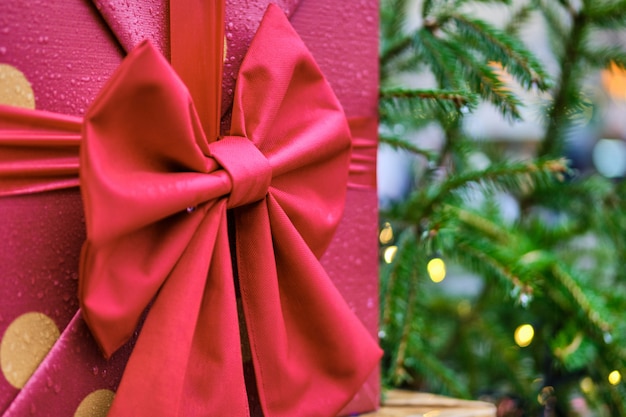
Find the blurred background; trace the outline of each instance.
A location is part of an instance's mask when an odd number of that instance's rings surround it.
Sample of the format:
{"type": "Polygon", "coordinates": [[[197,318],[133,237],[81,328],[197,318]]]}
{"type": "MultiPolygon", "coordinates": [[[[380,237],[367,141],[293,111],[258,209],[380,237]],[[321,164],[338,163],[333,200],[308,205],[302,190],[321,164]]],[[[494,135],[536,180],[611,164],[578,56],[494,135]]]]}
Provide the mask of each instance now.
{"type": "Polygon", "coordinates": [[[498,404],[498,416],[626,416],[626,392],[622,380],[626,358],[626,328],[622,319],[626,305],[626,214],[624,178],[626,167],[626,0],[381,0],[381,74],[379,163],[381,296],[381,343],[385,350],[383,374],[386,385],[491,401],[498,404]]]}

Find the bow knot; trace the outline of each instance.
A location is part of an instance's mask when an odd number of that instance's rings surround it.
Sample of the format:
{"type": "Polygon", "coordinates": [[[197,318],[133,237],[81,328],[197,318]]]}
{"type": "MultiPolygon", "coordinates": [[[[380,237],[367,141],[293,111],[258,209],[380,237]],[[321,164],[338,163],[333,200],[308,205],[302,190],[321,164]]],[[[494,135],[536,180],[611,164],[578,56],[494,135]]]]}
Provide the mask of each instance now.
{"type": "Polygon", "coordinates": [[[232,181],[232,189],[228,201],[228,208],[243,206],[263,199],[267,194],[272,177],[272,169],[267,159],[255,145],[247,138],[236,136],[228,136],[210,144],[209,149],[211,156],[226,170],[232,181]]]}

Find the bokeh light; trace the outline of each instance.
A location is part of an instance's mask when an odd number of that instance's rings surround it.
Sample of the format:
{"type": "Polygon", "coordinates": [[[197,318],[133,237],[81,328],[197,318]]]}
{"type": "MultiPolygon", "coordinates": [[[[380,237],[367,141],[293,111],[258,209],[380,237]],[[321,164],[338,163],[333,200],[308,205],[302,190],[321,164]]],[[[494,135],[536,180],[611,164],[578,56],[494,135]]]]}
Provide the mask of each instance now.
{"type": "Polygon", "coordinates": [[[383,257],[384,261],[388,264],[392,263],[395,257],[398,250],[398,246],[389,246],[384,250],[383,257]]]}
{"type": "Polygon", "coordinates": [[[622,376],[621,378],[621,374],[618,370],[614,370],[609,374],[608,379],[609,383],[612,385],[617,385],[621,382],[622,376]]]}
{"type": "Polygon", "coordinates": [[[600,139],[593,148],[592,155],[594,165],[600,174],[608,178],[618,178],[623,177],[626,173],[626,144],[622,140],[614,139],[600,139]]]}
{"type": "Polygon", "coordinates": [[[389,243],[393,240],[393,230],[391,225],[389,222],[385,222],[379,234],[379,240],[381,244],[385,245],[389,243]]]}
{"type": "Polygon", "coordinates": [[[588,394],[590,394],[594,389],[594,385],[593,380],[589,377],[584,377],[580,382],[580,387],[583,393],[588,394]]]}
{"type": "Polygon", "coordinates": [[[528,324],[522,324],[515,329],[514,335],[514,339],[516,344],[521,347],[525,347],[531,344],[533,340],[534,336],[534,329],[532,325],[528,324]]]}
{"type": "Polygon", "coordinates": [[[433,282],[437,283],[442,282],[446,275],[446,267],[444,261],[440,258],[433,258],[428,262],[427,266],[427,270],[430,278],[433,282]]]}

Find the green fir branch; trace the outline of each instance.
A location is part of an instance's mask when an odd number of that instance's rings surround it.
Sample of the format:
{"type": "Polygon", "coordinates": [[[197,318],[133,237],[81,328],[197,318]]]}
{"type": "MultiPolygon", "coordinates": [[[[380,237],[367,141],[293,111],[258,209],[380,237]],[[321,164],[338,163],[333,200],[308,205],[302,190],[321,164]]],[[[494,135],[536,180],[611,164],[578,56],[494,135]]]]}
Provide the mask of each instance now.
{"type": "Polygon", "coordinates": [[[481,244],[479,248],[475,247],[477,242],[472,242],[468,239],[457,241],[458,252],[456,252],[453,258],[462,261],[464,265],[468,266],[471,271],[476,272],[487,277],[492,276],[503,280],[511,289],[519,284],[519,278],[511,272],[509,265],[505,262],[501,262],[494,254],[493,249],[489,249],[487,245],[481,244]]]}
{"type": "Polygon", "coordinates": [[[522,42],[502,31],[496,29],[483,21],[455,13],[447,20],[454,25],[456,35],[464,39],[465,44],[481,53],[487,60],[500,63],[524,88],[530,88],[534,86],[543,91],[549,87],[548,76],[539,62],[525,47],[522,42]]]}
{"type": "Polygon", "coordinates": [[[398,11],[403,11],[407,9],[407,0],[382,0],[380,10],[381,30],[382,40],[387,41],[398,37],[402,37],[402,33],[404,32],[406,17],[405,13],[401,13],[398,11]]]}
{"type": "Polygon", "coordinates": [[[513,36],[518,36],[521,29],[529,22],[535,11],[536,7],[531,3],[523,5],[518,9],[517,9],[505,27],[504,32],[512,35],[513,36]]]}
{"type": "Polygon", "coordinates": [[[563,267],[555,263],[551,269],[552,275],[567,291],[571,299],[576,302],[576,308],[572,309],[574,311],[581,311],[588,322],[597,329],[599,334],[603,334],[611,330],[611,326],[598,314],[596,309],[593,308],[589,299],[582,288],[576,281],[571,274],[566,271],[563,267]]]}
{"type": "Polygon", "coordinates": [[[504,84],[499,74],[494,67],[486,63],[481,59],[477,58],[472,52],[464,46],[460,38],[448,43],[448,48],[454,52],[457,58],[456,68],[465,78],[465,80],[472,90],[478,92],[482,98],[491,103],[505,116],[515,120],[520,120],[521,118],[518,108],[521,104],[517,96],[510,91],[509,87],[504,84]]]}
{"type": "Polygon", "coordinates": [[[422,3],[422,14],[421,12],[422,19],[426,19],[428,16],[432,14],[435,4],[436,0],[423,0],[422,3]]]}
{"type": "Polygon", "coordinates": [[[552,0],[534,0],[533,4],[535,7],[541,14],[546,23],[546,26],[550,35],[549,39],[551,42],[551,49],[555,52],[557,56],[563,56],[564,52],[563,44],[564,40],[568,38],[571,30],[571,25],[572,17],[567,8],[566,8],[552,0]]]}
{"type": "MultiPolygon", "coordinates": [[[[386,332],[388,327],[392,324],[395,313],[394,303],[398,302],[398,287],[400,285],[400,293],[406,291],[407,277],[411,274],[416,259],[415,257],[418,252],[417,241],[413,232],[410,228],[405,230],[398,236],[396,255],[390,269],[384,276],[385,280],[381,282],[380,295],[382,300],[381,305],[381,314],[382,320],[381,325],[381,329],[386,332]]],[[[399,299],[404,300],[401,296],[399,299]]]]}
{"type": "Polygon", "coordinates": [[[582,58],[587,61],[587,63],[596,68],[608,68],[611,63],[622,69],[626,69],[626,50],[620,46],[597,46],[592,48],[585,48],[581,53],[582,58]]]}
{"type": "Polygon", "coordinates": [[[399,56],[403,55],[409,48],[411,44],[411,38],[405,32],[406,20],[407,0],[384,0],[381,2],[380,15],[380,24],[381,38],[380,42],[381,54],[380,61],[382,65],[382,72],[399,56]]]}
{"type": "Polygon", "coordinates": [[[379,143],[388,145],[395,149],[401,149],[409,152],[416,155],[420,155],[426,158],[430,161],[436,160],[437,153],[426,149],[421,148],[417,146],[411,142],[405,139],[396,136],[392,136],[384,134],[379,134],[379,143]]]}
{"type": "Polygon", "coordinates": [[[560,79],[558,81],[551,108],[548,114],[549,122],[544,139],[538,151],[538,156],[554,156],[562,154],[565,138],[565,134],[569,125],[568,111],[572,108],[571,105],[579,91],[578,84],[580,80],[580,72],[577,67],[580,59],[582,46],[585,42],[587,33],[586,20],[584,16],[580,14],[575,16],[571,32],[566,42],[563,55],[560,58],[559,64],[561,69],[560,79]]]}
{"type": "Polygon", "coordinates": [[[413,360],[408,364],[409,369],[413,369],[417,371],[422,375],[427,376],[429,380],[439,383],[442,387],[441,391],[448,394],[461,398],[470,398],[470,393],[465,385],[460,381],[457,373],[449,367],[433,353],[432,349],[429,349],[421,339],[418,332],[410,333],[411,341],[408,348],[408,353],[413,360]]]}
{"type": "Polygon", "coordinates": [[[624,26],[621,15],[626,13],[626,0],[544,0],[513,1],[508,9],[515,11],[504,31],[468,14],[476,0],[422,0],[415,11],[407,0],[384,0],[381,5],[381,71],[383,85],[430,71],[436,84],[431,90],[386,89],[381,92],[380,114],[383,127],[402,125],[412,138],[421,126],[437,122],[446,136],[441,149],[434,152],[421,149],[418,143],[382,129],[380,143],[428,158],[428,167],[416,173],[410,194],[383,213],[399,227],[396,256],[391,264],[381,263],[381,344],[386,352],[382,364],[385,383],[463,396],[494,387],[505,387],[526,398],[526,414],[539,415],[545,411],[536,399],[542,387],[536,381],[555,386],[555,398],[564,415],[571,412],[568,402],[582,377],[592,377],[596,387],[588,400],[594,411],[610,410],[597,416],[624,415],[626,385],[610,386],[606,378],[612,369],[626,370],[626,325],[617,313],[626,309],[626,270],[620,267],[626,263],[626,182],[570,171],[561,157],[568,132],[596,116],[593,95],[585,95],[584,82],[593,71],[613,64],[626,69],[626,50],[620,45],[599,42],[596,33],[624,26]],[[483,170],[473,170],[468,157],[478,146],[463,135],[463,113],[481,99],[492,104],[509,119],[519,117],[520,99],[508,87],[499,65],[526,90],[545,78],[537,61],[515,36],[529,18],[540,13],[551,37],[553,54],[557,60],[556,79],[545,109],[547,130],[536,161],[513,161],[497,148],[488,156],[494,163],[483,170]],[[474,272],[479,283],[475,293],[465,298],[472,311],[456,309],[461,298],[427,279],[426,264],[433,253],[445,258],[452,278],[458,267],[474,272]],[[535,340],[525,349],[513,344],[514,326],[526,322],[536,326],[535,340]],[[501,191],[519,200],[518,219],[506,222],[497,202],[501,191]],[[414,14],[422,13],[422,27],[410,32],[406,29],[414,14]],[[453,94],[463,95],[471,105],[461,103],[453,94]]]}
{"type": "Polygon", "coordinates": [[[438,102],[453,104],[456,109],[463,107],[476,107],[478,99],[477,95],[464,91],[440,90],[415,89],[395,88],[387,88],[380,91],[380,100],[391,99],[401,99],[410,100],[414,99],[427,100],[432,100],[438,102]]]}
{"type": "Polygon", "coordinates": [[[405,123],[410,121],[415,127],[437,119],[442,125],[446,125],[462,117],[464,112],[475,108],[477,101],[477,95],[462,91],[428,90],[423,90],[400,88],[382,90],[379,102],[379,111],[381,120],[388,121],[393,116],[390,124],[396,123],[394,120],[401,120],[405,123]]]}
{"type": "Polygon", "coordinates": [[[405,206],[405,215],[415,223],[419,223],[420,219],[414,217],[416,213],[422,216],[428,216],[436,206],[442,202],[454,191],[464,187],[471,183],[481,184],[492,187],[500,188],[512,191],[520,191],[527,192],[538,184],[552,181],[556,179],[561,179],[564,174],[568,172],[567,164],[565,159],[546,159],[533,162],[506,162],[493,164],[484,170],[473,171],[452,176],[442,183],[428,189],[425,194],[419,193],[409,197],[405,206]],[[424,211],[417,209],[420,207],[426,207],[424,211]]]}
{"type": "Polygon", "coordinates": [[[514,240],[512,234],[505,228],[491,220],[469,210],[450,205],[445,205],[443,210],[446,211],[461,222],[479,232],[481,236],[484,236],[489,238],[504,245],[509,245],[514,240]]]}
{"type": "Polygon", "coordinates": [[[412,39],[412,46],[416,54],[422,62],[427,63],[432,73],[436,78],[439,88],[450,90],[457,90],[461,84],[458,75],[457,60],[455,51],[450,48],[447,42],[436,37],[431,30],[423,28],[416,31],[412,39]]]}
{"type": "Polygon", "coordinates": [[[584,14],[588,20],[590,25],[603,29],[621,29],[626,28],[626,1],[622,0],[612,1],[592,1],[586,0],[584,7],[584,14]]]}
{"type": "Polygon", "coordinates": [[[410,336],[414,330],[416,309],[416,299],[418,292],[418,277],[417,268],[413,268],[408,279],[409,286],[406,295],[406,311],[402,321],[398,323],[401,328],[399,338],[396,344],[396,349],[394,353],[394,361],[391,370],[391,377],[396,385],[402,382],[402,379],[405,374],[403,371],[408,351],[410,340],[410,336]]]}

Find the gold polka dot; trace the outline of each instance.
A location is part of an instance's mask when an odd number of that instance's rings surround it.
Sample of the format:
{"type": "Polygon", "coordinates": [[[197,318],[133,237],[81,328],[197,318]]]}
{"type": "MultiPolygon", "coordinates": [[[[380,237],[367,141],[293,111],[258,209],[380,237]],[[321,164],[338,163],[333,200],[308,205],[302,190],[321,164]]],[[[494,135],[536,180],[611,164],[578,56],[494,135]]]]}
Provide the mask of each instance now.
{"type": "Polygon", "coordinates": [[[115,394],[113,391],[106,389],[99,389],[86,396],[80,404],[74,414],[74,417],[106,417],[113,401],[115,394]]]}
{"type": "Polygon", "coordinates": [[[6,64],[0,64],[0,104],[33,109],[35,108],[35,102],[33,90],[30,83],[21,71],[10,65],[6,64]]]}
{"type": "Polygon", "coordinates": [[[7,381],[16,388],[21,389],[32,375],[59,337],[59,330],[53,320],[41,313],[35,312],[30,312],[17,317],[8,327],[0,343],[0,367],[7,381]]]}

